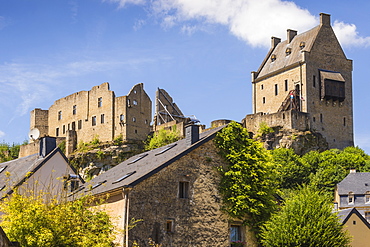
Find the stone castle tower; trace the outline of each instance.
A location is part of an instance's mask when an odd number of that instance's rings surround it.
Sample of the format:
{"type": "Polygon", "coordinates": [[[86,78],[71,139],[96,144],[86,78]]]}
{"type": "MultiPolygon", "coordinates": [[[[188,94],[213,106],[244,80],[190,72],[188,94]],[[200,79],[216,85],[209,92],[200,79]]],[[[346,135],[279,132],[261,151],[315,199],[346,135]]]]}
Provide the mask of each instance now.
{"type": "Polygon", "coordinates": [[[353,121],[352,98],[352,60],[347,59],[335,35],[330,23],[330,15],[320,13],[320,24],[307,32],[297,35],[297,31],[287,29],[287,40],[282,42],[279,38],[272,37],[270,50],[257,71],[252,73],[253,99],[253,114],[247,115],[243,122],[247,129],[254,132],[258,129],[260,123],[264,122],[271,127],[278,127],[302,130],[311,130],[321,133],[328,143],[330,148],[342,148],[353,145],[353,121]]]}

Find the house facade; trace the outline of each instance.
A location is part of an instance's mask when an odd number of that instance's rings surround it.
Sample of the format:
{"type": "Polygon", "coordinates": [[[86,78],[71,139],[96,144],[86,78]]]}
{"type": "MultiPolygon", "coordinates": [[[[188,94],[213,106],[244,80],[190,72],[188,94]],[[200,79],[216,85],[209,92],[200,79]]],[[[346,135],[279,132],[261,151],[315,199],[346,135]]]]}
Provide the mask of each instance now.
{"type": "Polygon", "coordinates": [[[69,165],[67,159],[61,150],[57,148],[55,138],[49,137],[43,137],[40,142],[39,152],[31,155],[6,162],[0,164],[0,199],[4,198],[12,194],[16,188],[20,194],[34,193],[36,194],[42,191],[48,193],[60,199],[72,191],[79,186],[84,183],[74,168],[69,165]]]}
{"type": "Polygon", "coordinates": [[[223,127],[216,127],[199,135],[198,126],[191,125],[186,128],[186,138],[163,147],[140,154],[131,158],[93,179],[83,186],[76,195],[83,194],[90,194],[103,197],[109,195],[105,208],[112,216],[120,216],[116,223],[121,229],[126,229],[132,218],[142,220],[133,229],[118,237],[117,242],[123,246],[131,246],[135,241],[140,246],[149,246],[150,240],[164,247],[171,246],[230,246],[233,241],[245,242],[244,247],[256,246],[253,236],[240,221],[231,219],[221,210],[221,196],[218,190],[220,178],[217,167],[225,165],[225,161],[218,153],[212,140],[223,127]]]}
{"type": "Polygon", "coordinates": [[[352,60],[347,59],[339,43],[331,26],[330,15],[321,13],[319,25],[310,30],[300,34],[293,30],[287,30],[287,40],[283,41],[278,38],[272,37],[270,50],[257,71],[252,73],[253,100],[253,114],[247,115],[243,122],[245,127],[250,131],[258,130],[260,122],[265,122],[271,127],[292,128],[302,130],[314,130],[322,134],[329,144],[329,148],[343,148],[347,146],[353,146],[353,120],[352,97],[352,60]]]}
{"type": "Polygon", "coordinates": [[[348,208],[350,209],[346,209],[339,212],[338,215],[341,221],[345,226],[345,230],[352,236],[352,239],[350,245],[353,247],[365,247],[369,245],[370,241],[370,225],[368,221],[364,218],[360,211],[355,208],[348,208]]]}

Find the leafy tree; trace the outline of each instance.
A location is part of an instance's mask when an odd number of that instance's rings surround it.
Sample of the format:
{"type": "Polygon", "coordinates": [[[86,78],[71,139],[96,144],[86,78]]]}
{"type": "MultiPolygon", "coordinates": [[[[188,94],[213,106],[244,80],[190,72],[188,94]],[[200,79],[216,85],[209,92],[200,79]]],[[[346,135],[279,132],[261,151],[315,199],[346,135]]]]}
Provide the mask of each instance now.
{"type": "MultiPolygon", "coordinates": [[[[16,143],[10,144],[3,142],[1,143],[0,144],[0,163],[8,161],[15,159],[17,159],[19,154],[20,148],[20,144],[14,144],[16,143]]],[[[22,144],[27,144],[26,142],[22,144]]]]}
{"type": "Polygon", "coordinates": [[[275,165],[277,172],[279,175],[277,179],[279,183],[280,188],[285,189],[290,189],[295,188],[300,185],[305,184],[309,182],[309,175],[311,171],[311,166],[307,163],[303,163],[300,156],[294,153],[293,149],[280,148],[271,151],[272,155],[273,161],[276,165],[275,165]]]}
{"type": "Polygon", "coordinates": [[[179,140],[182,138],[181,134],[177,131],[176,126],[173,126],[172,130],[166,129],[160,129],[157,133],[156,131],[152,137],[148,139],[145,146],[145,150],[150,150],[161,147],[179,140]]]}
{"type": "Polygon", "coordinates": [[[261,234],[263,245],[267,247],[291,247],[296,246],[319,247],[344,247],[349,246],[350,238],[340,222],[336,214],[332,214],[332,207],[330,199],[316,189],[308,187],[301,187],[296,193],[292,193],[291,198],[287,199],[282,209],[272,216],[270,220],[265,224],[261,234]]]}
{"type": "Polygon", "coordinates": [[[0,205],[0,211],[4,213],[1,217],[1,225],[11,241],[15,241],[19,242],[21,246],[30,247],[51,247],[60,246],[83,247],[92,246],[107,247],[111,247],[114,239],[114,227],[108,215],[103,211],[96,209],[88,208],[91,202],[89,198],[85,197],[74,201],[68,202],[67,201],[61,202],[55,199],[47,200],[49,194],[23,196],[16,192],[12,196],[3,200],[0,205]]]}
{"type": "Polygon", "coordinates": [[[276,175],[273,172],[272,165],[269,154],[262,146],[262,144],[249,138],[249,132],[239,124],[235,122],[231,122],[228,126],[218,133],[215,139],[215,144],[219,149],[221,154],[229,164],[219,168],[221,175],[220,189],[223,199],[224,209],[231,217],[240,219],[254,230],[258,230],[261,223],[269,218],[270,213],[274,210],[275,206],[274,196],[275,190],[274,180],[270,179],[276,175]]]}

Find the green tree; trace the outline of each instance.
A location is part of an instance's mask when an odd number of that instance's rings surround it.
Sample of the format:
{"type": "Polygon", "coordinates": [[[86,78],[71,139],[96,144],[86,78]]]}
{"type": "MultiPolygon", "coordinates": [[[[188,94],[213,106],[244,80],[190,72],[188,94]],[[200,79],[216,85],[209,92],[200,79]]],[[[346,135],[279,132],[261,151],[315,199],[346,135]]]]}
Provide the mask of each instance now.
{"type": "MultiPolygon", "coordinates": [[[[8,161],[15,159],[17,159],[19,154],[20,148],[20,146],[22,145],[13,143],[14,144],[10,144],[3,142],[1,143],[0,144],[0,163],[8,161]]],[[[26,140],[23,144],[27,144],[26,140]]]]}
{"type": "Polygon", "coordinates": [[[311,172],[311,166],[307,163],[303,163],[300,156],[294,153],[293,149],[280,148],[271,151],[272,155],[273,162],[276,164],[275,167],[277,171],[278,175],[277,179],[279,183],[280,188],[285,189],[290,189],[295,188],[300,185],[305,184],[309,182],[309,176],[311,172]]]}
{"type": "Polygon", "coordinates": [[[161,129],[157,132],[155,132],[153,136],[148,139],[145,145],[145,150],[150,150],[161,147],[179,140],[183,137],[181,135],[178,130],[177,132],[176,126],[173,126],[172,130],[166,129],[161,129]]]}
{"type": "Polygon", "coordinates": [[[269,154],[262,146],[262,144],[249,138],[249,132],[236,122],[232,122],[220,132],[216,135],[215,144],[219,149],[221,154],[229,164],[219,168],[221,174],[220,191],[223,198],[224,209],[232,218],[236,218],[241,220],[253,229],[258,230],[260,225],[269,218],[270,214],[275,209],[275,203],[274,199],[275,187],[274,180],[270,178],[275,177],[269,154]]]}
{"type": "Polygon", "coordinates": [[[328,197],[321,193],[316,189],[308,187],[301,187],[296,193],[292,193],[292,196],[286,200],[282,209],[272,216],[270,220],[264,225],[261,235],[263,245],[267,247],[291,247],[295,246],[318,247],[344,247],[349,246],[350,238],[344,228],[336,214],[332,213],[332,206],[331,201],[328,197]]]}
{"type": "Polygon", "coordinates": [[[38,196],[32,195],[23,196],[16,192],[9,197],[4,199],[0,204],[0,211],[4,213],[1,217],[1,226],[11,240],[19,242],[21,246],[28,247],[53,247],[57,246],[84,247],[92,246],[107,247],[111,247],[114,239],[114,228],[110,218],[105,212],[96,208],[90,208],[87,206],[91,204],[91,198],[86,197],[69,202],[61,202],[55,199],[47,200],[48,196],[46,193],[38,196]]]}

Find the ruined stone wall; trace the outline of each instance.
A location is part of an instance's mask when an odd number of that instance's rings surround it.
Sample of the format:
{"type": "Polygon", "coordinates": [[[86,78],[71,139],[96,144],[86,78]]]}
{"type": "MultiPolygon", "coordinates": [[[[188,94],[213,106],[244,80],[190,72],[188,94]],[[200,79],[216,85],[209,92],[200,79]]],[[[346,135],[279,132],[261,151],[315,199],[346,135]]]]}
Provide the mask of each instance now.
{"type": "MultiPolygon", "coordinates": [[[[35,108],[37,109],[32,110],[30,114],[30,130],[37,128],[38,129],[40,133],[39,137],[43,137],[48,135],[48,114],[49,114],[48,110],[43,110],[39,108],[35,108]]],[[[34,141],[31,137],[29,141],[32,142],[34,141]]]]}
{"type": "Polygon", "coordinates": [[[247,115],[243,120],[243,125],[247,130],[256,134],[258,132],[261,123],[266,123],[270,127],[279,127],[285,129],[294,129],[302,131],[309,130],[310,128],[309,114],[292,110],[288,111],[279,112],[271,114],[266,114],[260,113],[247,115]]]}
{"type": "MultiPolygon", "coordinates": [[[[122,104],[124,99],[120,99],[117,103],[117,112],[126,112],[125,122],[126,134],[126,139],[131,140],[145,140],[150,132],[151,131],[150,124],[152,116],[151,114],[152,110],[151,101],[149,97],[146,93],[143,88],[143,84],[141,83],[134,86],[129,93],[126,98],[127,104],[124,105],[122,104]],[[122,108],[126,108],[125,110],[122,108]]],[[[120,123],[118,122],[116,126],[116,130],[120,128],[120,123]]]]}
{"type": "MultiPolygon", "coordinates": [[[[129,218],[144,219],[135,228],[130,231],[129,238],[131,242],[136,240],[140,246],[148,246],[148,239],[150,238],[163,247],[174,246],[200,246],[204,247],[209,246],[229,246],[229,233],[230,221],[226,215],[221,211],[221,197],[218,190],[220,176],[215,168],[222,165],[224,161],[218,155],[212,140],[205,144],[170,165],[154,175],[135,186],[130,193],[130,211],[129,218]],[[179,182],[189,182],[189,198],[179,198],[179,182]],[[173,221],[173,227],[171,231],[167,231],[167,221],[173,221]]],[[[254,246],[254,243],[245,229],[243,233],[248,242],[247,247],[254,246]]]]}
{"type": "Polygon", "coordinates": [[[145,92],[142,83],[135,85],[127,96],[118,97],[116,98],[114,92],[110,90],[108,83],[104,83],[98,86],[94,86],[90,91],[81,91],[55,101],[53,105],[47,110],[36,109],[31,112],[31,128],[38,127],[40,131],[44,135],[60,137],[67,137],[67,131],[75,131],[77,143],[81,142],[89,142],[96,137],[102,142],[111,141],[116,137],[122,135],[123,140],[127,140],[140,141],[145,140],[150,131],[151,111],[151,100],[145,92]]]}

